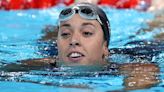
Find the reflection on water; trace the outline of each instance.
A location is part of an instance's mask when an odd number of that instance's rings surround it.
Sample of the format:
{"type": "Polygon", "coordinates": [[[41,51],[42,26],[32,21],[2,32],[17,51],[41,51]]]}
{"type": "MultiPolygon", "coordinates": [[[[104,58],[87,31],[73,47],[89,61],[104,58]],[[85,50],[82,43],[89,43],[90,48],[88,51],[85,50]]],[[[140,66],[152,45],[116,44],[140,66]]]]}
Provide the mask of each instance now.
{"type": "MultiPolygon", "coordinates": [[[[164,16],[158,16],[155,20],[155,16],[153,14],[145,12],[140,12],[133,10],[119,10],[111,9],[108,7],[101,7],[106,11],[111,22],[111,30],[112,30],[110,46],[111,57],[109,57],[109,61],[120,63],[118,64],[128,63],[132,63],[137,62],[146,63],[150,62],[156,64],[160,67],[160,73],[157,74],[161,81],[160,83],[149,89],[144,90],[153,91],[158,90],[162,92],[164,89],[162,88],[164,83],[163,84],[164,74],[163,76],[164,68],[164,48],[163,35],[164,29],[163,20],[164,16]]],[[[54,33],[54,27],[57,23],[57,18],[59,11],[65,6],[58,6],[47,10],[38,10],[16,11],[0,11],[0,25],[2,26],[0,29],[0,67],[13,63],[14,64],[20,63],[19,60],[38,58],[49,57],[57,55],[57,49],[55,43],[55,39],[56,33],[54,33]],[[49,29],[42,30],[46,28],[49,29]]],[[[120,90],[124,88],[123,81],[126,76],[120,75],[113,70],[109,71],[92,71],[84,72],[84,67],[77,68],[77,67],[72,68],[66,67],[61,68],[65,70],[71,70],[66,72],[65,71],[55,72],[57,70],[50,68],[39,69],[34,71],[32,67],[25,68],[29,71],[19,71],[19,69],[14,72],[7,72],[1,70],[0,75],[0,84],[4,92],[11,92],[9,89],[14,89],[12,92],[17,92],[17,89],[23,91],[27,90],[28,92],[32,90],[37,92],[41,90],[50,92],[56,90],[64,92],[68,91],[76,91],[85,92],[96,91],[101,92],[115,90],[120,90]],[[7,85],[16,85],[10,87],[7,85]],[[75,69],[77,71],[71,71],[75,69]],[[29,89],[26,88],[29,87],[29,89]]]]}

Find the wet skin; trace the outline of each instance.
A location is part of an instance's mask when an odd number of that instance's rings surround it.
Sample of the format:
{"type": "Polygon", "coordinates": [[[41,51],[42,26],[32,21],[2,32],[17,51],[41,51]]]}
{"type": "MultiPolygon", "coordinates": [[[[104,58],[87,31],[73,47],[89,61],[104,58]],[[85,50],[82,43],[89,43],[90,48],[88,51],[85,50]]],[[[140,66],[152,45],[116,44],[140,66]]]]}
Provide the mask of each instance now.
{"type": "Polygon", "coordinates": [[[82,18],[77,14],[75,14],[71,19],[67,21],[61,22],[59,26],[59,30],[57,40],[58,52],[59,52],[58,56],[60,61],[66,65],[70,66],[75,65],[100,65],[108,63],[106,61],[105,63],[104,56],[108,55],[108,50],[105,39],[104,41],[103,32],[101,26],[97,20],[87,20],[82,18]]]}

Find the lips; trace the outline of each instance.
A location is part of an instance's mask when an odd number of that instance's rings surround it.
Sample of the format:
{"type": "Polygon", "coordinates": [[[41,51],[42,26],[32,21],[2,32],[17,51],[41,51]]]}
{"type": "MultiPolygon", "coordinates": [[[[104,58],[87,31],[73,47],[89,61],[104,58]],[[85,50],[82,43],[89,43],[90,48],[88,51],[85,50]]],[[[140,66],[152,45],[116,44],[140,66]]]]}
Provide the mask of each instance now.
{"type": "Polygon", "coordinates": [[[79,52],[70,52],[67,56],[69,60],[73,62],[77,62],[81,60],[82,60],[82,59],[84,56],[85,55],[79,52]]]}

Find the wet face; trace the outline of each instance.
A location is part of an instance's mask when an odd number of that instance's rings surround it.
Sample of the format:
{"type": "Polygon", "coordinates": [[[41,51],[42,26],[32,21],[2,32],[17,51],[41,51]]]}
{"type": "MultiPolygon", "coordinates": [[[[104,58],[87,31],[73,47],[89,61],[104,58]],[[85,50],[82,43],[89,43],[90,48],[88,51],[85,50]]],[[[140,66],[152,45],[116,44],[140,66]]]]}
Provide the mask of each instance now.
{"type": "Polygon", "coordinates": [[[103,64],[107,63],[105,62],[103,57],[106,55],[108,55],[108,49],[106,45],[107,44],[103,36],[103,31],[101,27],[101,26],[97,20],[87,20],[82,18],[77,14],[75,14],[71,19],[60,23],[59,28],[59,30],[57,39],[58,53],[59,61],[63,63],[62,64],[70,66],[75,65],[95,65],[103,64]]]}

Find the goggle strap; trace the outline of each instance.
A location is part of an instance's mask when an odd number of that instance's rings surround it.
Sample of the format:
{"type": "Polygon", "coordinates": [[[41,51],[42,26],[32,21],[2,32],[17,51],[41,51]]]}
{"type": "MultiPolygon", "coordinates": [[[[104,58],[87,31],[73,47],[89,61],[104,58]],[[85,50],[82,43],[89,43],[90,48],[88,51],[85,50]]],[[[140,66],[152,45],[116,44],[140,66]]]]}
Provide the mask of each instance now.
{"type": "Polygon", "coordinates": [[[101,21],[99,16],[97,14],[97,19],[100,24],[103,25],[102,21],[101,21]]]}

